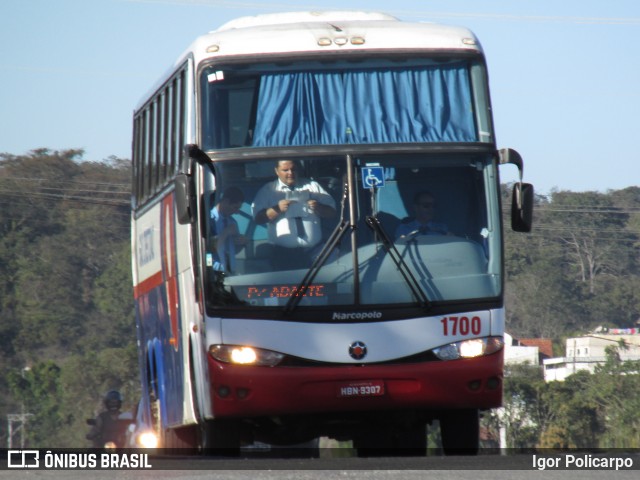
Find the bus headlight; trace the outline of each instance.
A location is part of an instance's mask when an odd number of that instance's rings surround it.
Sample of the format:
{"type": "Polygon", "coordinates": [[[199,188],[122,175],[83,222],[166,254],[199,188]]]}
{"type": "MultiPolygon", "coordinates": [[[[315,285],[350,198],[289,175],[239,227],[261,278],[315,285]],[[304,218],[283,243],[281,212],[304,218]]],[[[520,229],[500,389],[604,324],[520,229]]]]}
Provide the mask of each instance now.
{"type": "Polygon", "coordinates": [[[230,345],[211,345],[209,348],[209,354],[215,359],[222,362],[240,365],[269,366],[275,366],[279,364],[284,357],[284,355],[280,353],[272,351],[248,346],[230,345]]]}
{"type": "Polygon", "coordinates": [[[148,431],[140,433],[137,437],[136,440],[137,445],[142,448],[151,449],[157,448],[159,443],[158,438],[155,433],[148,431]]]}
{"type": "Polygon", "coordinates": [[[472,358],[484,355],[488,355],[496,352],[502,349],[504,343],[502,337],[488,337],[465,340],[453,343],[439,347],[433,350],[434,354],[441,360],[454,360],[462,358],[472,358]]]}

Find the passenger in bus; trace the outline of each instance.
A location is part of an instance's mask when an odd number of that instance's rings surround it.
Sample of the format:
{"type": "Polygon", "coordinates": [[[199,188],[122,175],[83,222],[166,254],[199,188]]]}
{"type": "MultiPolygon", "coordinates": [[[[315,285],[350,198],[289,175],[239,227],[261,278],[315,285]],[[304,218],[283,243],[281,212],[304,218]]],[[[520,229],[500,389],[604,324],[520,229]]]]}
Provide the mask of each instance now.
{"type": "Polygon", "coordinates": [[[320,250],[322,241],[321,218],[330,218],[336,215],[335,201],[318,182],[299,176],[300,166],[293,160],[279,160],[275,166],[276,179],[263,186],[256,195],[252,208],[256,223],[267,225],[269,242],[274,246],[274,258],[277,267],[290,268],[306,267],[320,250]]]}
{"type": "Polygon", "coordinates": [[[240,234],[237,221],[231,216],[239,211],[244,201],[244,195],[240,189],[236,187],[230,187],[223,191],[220,199],[210,212],[210,233],[213,240],[213,245],[212,266],[214,270],[231,273],[235,272],[236,262],[235,255],[246,245],[247,241],[246,237],[240,234]]]}
{"type": "Polygon", "coordinates": [[[413,207],[415,214],[413,220],[406,221],[400,224],[396,230],[395,235],[396,239],[410,239],[420,235],[452,235],[449,230],[446,224],[434,221],[437,204],[434,195],[428,191],[420,191],[414,195],[413,202],[413,207]]]}

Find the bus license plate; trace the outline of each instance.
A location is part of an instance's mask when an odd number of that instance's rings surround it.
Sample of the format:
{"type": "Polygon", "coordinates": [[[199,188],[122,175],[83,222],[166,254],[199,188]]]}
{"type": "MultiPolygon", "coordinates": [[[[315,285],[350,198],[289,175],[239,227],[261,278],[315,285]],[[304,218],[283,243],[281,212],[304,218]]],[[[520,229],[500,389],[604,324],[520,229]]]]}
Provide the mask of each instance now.
{"type": "Polygon", "coordinates": [[[367,381],[365,382],[359,382],[342,384],[338,388],[338,397],[358,397],[377,396],[381,396],[385,394],[384,381],[367,381]]]}

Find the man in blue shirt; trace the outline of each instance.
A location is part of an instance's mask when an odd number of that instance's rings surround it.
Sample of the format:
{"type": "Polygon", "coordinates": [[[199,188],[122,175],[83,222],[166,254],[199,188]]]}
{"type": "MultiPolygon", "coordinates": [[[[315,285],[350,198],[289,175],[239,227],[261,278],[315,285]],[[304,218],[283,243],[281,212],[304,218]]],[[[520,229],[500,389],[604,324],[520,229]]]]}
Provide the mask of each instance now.
{"type": "Polygon", "coordinates": [[[434,196],[428,191],[421,191],[414,196],[413,203],[415,214],[415,218],[409,222],[400,224],[396,230],[395,237],[398,239],[412,238],[418,235],[451,235],[446,224],[435,222],[436,201],[434,196]]]}
{"type": "Polygon", "coordinates": [[[238,212],[244,201],[244,196],[241,190],[236,187],[228,187],[223,193],[217,204],[211,209],[210,216],[211,220],[210,225],[210,233],[214,241],[212,246],[214,250],[210,261],[210,265],[214,270],[232,273],[236,270],[236,253],[242,249],[246,244],[246,237],[240,235],[237,221],[231,216],[238,212]]]}

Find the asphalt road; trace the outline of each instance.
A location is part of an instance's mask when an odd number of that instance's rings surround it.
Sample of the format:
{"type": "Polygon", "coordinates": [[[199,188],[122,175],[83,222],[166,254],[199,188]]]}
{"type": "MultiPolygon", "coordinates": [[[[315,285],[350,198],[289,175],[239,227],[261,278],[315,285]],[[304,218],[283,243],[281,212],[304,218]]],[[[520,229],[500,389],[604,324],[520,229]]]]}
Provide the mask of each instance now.
{"type": "MultiPolygon", "coordinates": [[[[483,480],[541,479],[548,480],[562,479],[594,480],[603,478],[637,480],[640,476],[640,453],[619,455],[632,464],[631,469],[617,471],[592,465],[577,469],[566,469],[566,455],[538,455],[528,454],[501,456],[489,455],[450,457],[437,456],[400,458],[337,458],[289,459],[254,457],[250,458],[162,457],[150,457],[148,463],[154,468],[142,470],[6,470],[0,470],[0,479],[57,479],[64,480],[87,479],[138,479],[161,480],[165,479],[198,480],[205,478],[239,480],[332,480],[371,479],[375,480],[406,479],[483,480]],[[541,471],[535,467],[543,465],[554,465],[541,471]]],[[[585,454],[574,454],[577,459],[584,458],[585,454]]]]}

